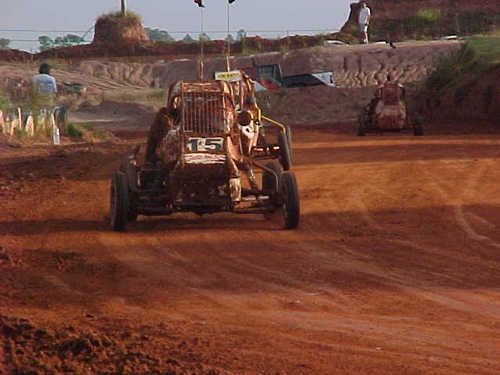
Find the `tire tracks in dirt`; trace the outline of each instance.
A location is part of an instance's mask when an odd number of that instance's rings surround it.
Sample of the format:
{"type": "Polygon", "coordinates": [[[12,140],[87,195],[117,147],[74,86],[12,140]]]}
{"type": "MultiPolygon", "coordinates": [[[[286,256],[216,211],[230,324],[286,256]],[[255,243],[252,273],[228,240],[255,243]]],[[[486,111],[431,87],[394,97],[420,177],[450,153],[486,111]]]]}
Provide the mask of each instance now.
{"type": "MultiPolygon", "coordinates": [[[[495,161],[482,159],[484,169],[469,168],[469,160],[455,160],[447,147],[436,147],[437,152],[424,161],[420,158],[433,139],[414,142],[413,138],[357,138],[320,133],[321,143],[314,131],[296,130],[297,172],[302,199],[302,223],[297,231],[281,231],[276,223],[261,218],[218,214],[199,218],[187,213],[164,218],[141,218],[124,233],[114,233],[101,222],[107,211],[108,176],[118,164],[109,157],[82,177],[67,180],[59,197],[61,202],[73,199],[67,206],[49,202],[52,184],[39,185],[39,212],[23,211],[15,220],[19,240],[41,260],[40,273],[53,273],[55,278],[45,280],[46,284],[64,282],[47,296],[66,296],[65,284],[79,295],[60,305],[63,313],[84,311],[98,317],[132,322],[131,326],[163,324],[178,328],[183,340],[211,338],[216,344],[204,352],[204,362],[226,369],[251,372],[258,361],[260,372],[314,373],[321,374],[399,373],[492,375],[500,369],[494,350],[500,343],[495,334],[500,327],[496,268],[489,241],[477,241],[472,237],[454,238],[465,233],[455,214],[454,205],[462,205],[463,214],[472,229],[495,240],[486,230],[493,230],[496,217],[467,209],[484,190],[489,193],[481,202],[490,202],[495,185],[481,186],[495,161]],[[51,254],[77,252],[78,256],[60,267],[51,254]],[[474,226],[482,220],[481,232],[474,226]]],[[[67,323],[54,312],[40,310],[25,300],[29,309],[62,326],[67,323]]],[[[85,153],[73,162],[84,171],[93,158],[85,153]]],[[[443,136],[439,144],[454,143],[443,136]]],[[[25,261],[26,270],[37,264],[25,261]]]]}
{"type": "MultiPolygon", "coordinates": [[[[455,219],[460,228],[462,229],[469,239],[480,242],[499,248],[500,244],[489,237],[478,233],[473,227],[467,219],[467,214],[464,210],[464,200],[474,200],[477,195],[478,186],[481,178],[485,176],[487,169],[492,167],[496,164],[494,160],[487,160],[489,161],[482,162],[480,166],[475,168],[471,173],[463,185],[463,190],[456,197],[452,197],[452,194],[446,192],[446,190],[440,185],[443,185],[442,179],[430,174],[426,168],[422,168],[422,172],[430,176],[433,180],[432,184],[434,187],[436,192],[441,195],[444,199],[452,204],[455,219]]],[[[477,215],[473,215],[483,221],[486,220],[477,215]]]]}

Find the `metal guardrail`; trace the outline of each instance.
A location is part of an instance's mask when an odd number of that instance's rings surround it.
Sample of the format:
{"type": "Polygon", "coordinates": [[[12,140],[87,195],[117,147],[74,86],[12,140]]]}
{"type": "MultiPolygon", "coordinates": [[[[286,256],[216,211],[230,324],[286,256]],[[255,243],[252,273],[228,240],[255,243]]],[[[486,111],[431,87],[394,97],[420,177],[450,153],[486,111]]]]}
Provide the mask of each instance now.
{"type": "MultiPolygon", "coordinates": [[[[23,45],[30,43],[32,49],[40,47],[38,37],[44,35],[53,38],[62,37],[68,34],[74,34],[80,36],[84,39],[80,44],[87,44],[93,41],[93,26],[87,30],[56,30],[34,29],[27,28],[23,29],[18,29],[8,28],[0,29],[0,38],[8,39],[13,43],[19,43],[23,45]]],[[[256,30],[229,30],[212,30],[204,30],[203,33],[207,35],[213,40],[223,40],[227,38],[228,34],[236,41],[242,37],[253,37],[257,36],[270,39],[278,39],[295,35],[314,35],[338,32],[339,30],[334,28],[330,29],[326,28],[321,29],[315,28],[305,28],[303,29],[286,29],[256,30]]],[[[195,41],[201,33],[200,30],[175,30],[167,32],[177,41],[182,40],[185,36],[190,35],[195,41]]]]}

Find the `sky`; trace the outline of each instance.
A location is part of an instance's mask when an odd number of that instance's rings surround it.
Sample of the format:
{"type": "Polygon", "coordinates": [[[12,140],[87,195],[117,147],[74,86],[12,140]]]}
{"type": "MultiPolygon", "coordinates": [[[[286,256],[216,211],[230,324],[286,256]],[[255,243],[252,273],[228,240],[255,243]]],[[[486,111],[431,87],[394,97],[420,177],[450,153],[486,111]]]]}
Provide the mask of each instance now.
{"type": "MultiPolygon", "coordinates": [[[[86,30],[92,30],[96,19],[103,14],[120,10],[121,0],[1,0],[0,23],[0,37],[12,40],[10,47],[34,52],[38,51],[39,43],[18,41],[13,40],[37,40],[39,35],[46,35],[52,38],[70,33],[82,36],[86,30]],[[19,31],[21,30],[37,30],[33,32],[19,31]],[[61,32],[48,32],[53,30],[61,32]]],[[[329,32],[338,30],[348,18],[350,0],[236,0],[230,7],[230,31],[246,30],[249,36],[257,34],[264,36],[282,36],[307,33],[306,29],[319,32],[329,32]],[[263,33],[270,30],[273,33],[263,33]]],[[[213,39],[224,39],[228,30],[227,0],[204,0],[203,18],[200,8],[191,0],[127,0],[128,9],[137,13],[142,17],[144,27],[155,28],[168,31],[175,39],[181,39],[188,33],[195,38],[199,33],[203,19],[203,29],[213,39]]],[[[92,37],[91,33],[87,39],[92,37]]]]}

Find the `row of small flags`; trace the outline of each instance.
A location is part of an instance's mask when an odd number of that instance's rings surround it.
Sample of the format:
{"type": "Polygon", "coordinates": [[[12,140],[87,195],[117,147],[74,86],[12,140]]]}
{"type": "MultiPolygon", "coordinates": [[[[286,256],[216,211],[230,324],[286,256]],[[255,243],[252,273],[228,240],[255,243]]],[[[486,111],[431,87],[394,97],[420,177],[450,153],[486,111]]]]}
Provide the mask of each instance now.
{"type": "MultiPolygon", "coordinates": [[[[203,3],[204,0],[194,0],[195,3],[200,7],[205,7],[205,5],[203,3]]],[[[228,0],[229,4],[231,4],[236,0],[228,0]]]]}

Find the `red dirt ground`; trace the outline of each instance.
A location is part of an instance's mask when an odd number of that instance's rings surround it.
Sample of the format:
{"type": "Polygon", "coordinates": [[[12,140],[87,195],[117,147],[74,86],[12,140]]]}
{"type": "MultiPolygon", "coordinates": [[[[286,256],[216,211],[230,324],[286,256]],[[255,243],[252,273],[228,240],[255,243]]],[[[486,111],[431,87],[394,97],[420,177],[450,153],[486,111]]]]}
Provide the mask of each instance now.
{"type": "Polygon", "coordinates": [[[497,190],[500,182],[500,134],[475,129],[473,134],[427,132],[426,136],[395,135],[354,137],[350,131],[295,129],[295,167],[301,195],[302,221],[297,231],[285,231],[261,217],[243,217],[226,214],[197,217],[186,213],[164,218],[141,218],[124,233],[112,233],[107,222],[109,177],[118,166],[120,154],[144,139],[144,134],[125,132],[113,143],[65,145],[58,148],[46,146],[7,147],[0,149],[0,247],[0,374],[183,374],[459,374],[492,375],[500,373],[500,198],[497,190]]]}

